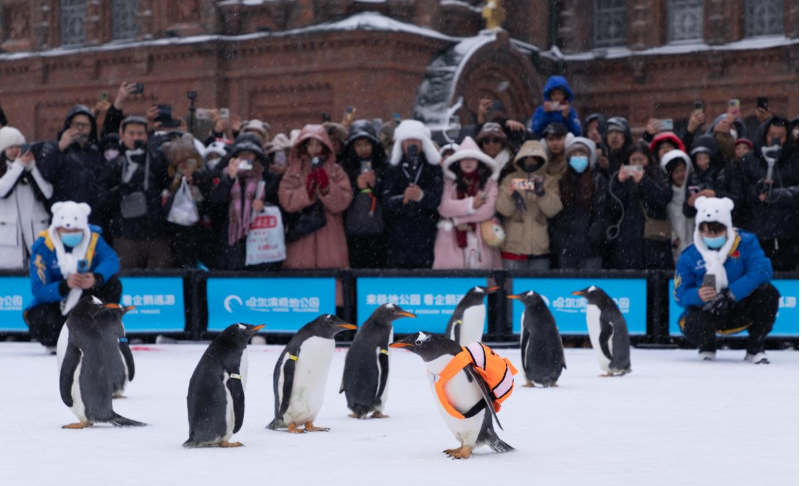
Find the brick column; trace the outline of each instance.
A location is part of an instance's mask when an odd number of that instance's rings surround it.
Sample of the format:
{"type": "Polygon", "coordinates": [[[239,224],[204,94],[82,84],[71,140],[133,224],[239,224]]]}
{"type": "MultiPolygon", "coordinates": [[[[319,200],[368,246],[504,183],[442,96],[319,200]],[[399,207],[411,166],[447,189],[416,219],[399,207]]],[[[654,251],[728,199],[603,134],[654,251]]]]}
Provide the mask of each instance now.
{"type": "MultiPolygon", "coordinates": [[[[557,34],[559,47],[566,52],[583,52],[591,49],[593,42],[593,5],[591,1],[587,0],[566,0],[561,3],[562,9],[558,8],[558,32],[557,34]]],[[[548,0],[543,0],[543,4],[548,4],[548,0]]]]}

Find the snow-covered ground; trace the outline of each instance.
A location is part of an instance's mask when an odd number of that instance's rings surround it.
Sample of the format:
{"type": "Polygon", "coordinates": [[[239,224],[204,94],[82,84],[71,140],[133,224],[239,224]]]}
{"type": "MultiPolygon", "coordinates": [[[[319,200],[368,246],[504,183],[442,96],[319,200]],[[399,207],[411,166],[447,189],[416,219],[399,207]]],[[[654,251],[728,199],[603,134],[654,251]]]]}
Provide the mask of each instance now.
{"type": "MultiPolygon", "coordinates": [[[[114,401],[117,413],[152,425],[141,429],[118,429],[102,426],[84,430],[63,430],[59,427],[76,420],[59,398],[55,357],[46,356],[37,344],[1,343],[0,348],[0,485],[15,485],[247,485],[413,485],[489,484],[574,485],[797,485],[799,466],[799,357],[797,351],[770,352],[771,366],[756,366],[742,363],[743,351],[722,351],[717,362],[701,364],[693,351],[632,350],[633,373],[623,378],[598,378],[600,370],[590,349],[567,349],[567,368],[557,389],[517,388],[500,413],[503,439],[518,449],[514,453],[494,455],[485,447],[467,461],[448,460],[441,451],[457,444],[435,409],[421,360],[407,351],[393,350],[387,420],[349,420],[344,396],[337,394],[346,352],[338,349],[331,368],[323,410],[315,424],[331,427],[331,432],[298,436],[264,429],[273,414],[272,371],[281,348],[273,346],[251,346],[244,427],[233,439],[245,443],[245,448],[185,450],[180,446],[187,437],[186,396],[188,382],[205,345],[136,346],[137,374],[127,393],[128,399],[114,401]]],[[[501,350],[518,367],[519,350],[501,350]]]]}

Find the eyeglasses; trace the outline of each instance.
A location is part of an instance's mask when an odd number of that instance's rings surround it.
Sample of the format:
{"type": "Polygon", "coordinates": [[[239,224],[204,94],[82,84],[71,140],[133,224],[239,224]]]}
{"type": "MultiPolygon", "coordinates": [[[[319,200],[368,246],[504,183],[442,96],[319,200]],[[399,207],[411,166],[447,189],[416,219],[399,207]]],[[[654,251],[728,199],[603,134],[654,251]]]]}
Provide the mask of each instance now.
{"type": "Polygon", "coordinates": [[[487,138],[482,141],[482,144],[500,144],[502,143],[502,139],[498,138],[487,138]]]}
{"type": "Polygon", "coordinates": [[[73,122],[70,124],[70,128],[77,129],[87,129],[91,127],[91,124],[87,123],[73,122]]]}

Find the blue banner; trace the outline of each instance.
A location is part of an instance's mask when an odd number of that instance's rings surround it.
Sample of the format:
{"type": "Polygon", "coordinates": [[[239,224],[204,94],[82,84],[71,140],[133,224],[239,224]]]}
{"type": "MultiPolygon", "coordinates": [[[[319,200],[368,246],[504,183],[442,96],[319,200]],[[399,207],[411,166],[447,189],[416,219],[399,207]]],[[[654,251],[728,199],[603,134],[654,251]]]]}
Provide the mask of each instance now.
{"type": "Polygon", "coordinates": [[[23,312],[29,305],[33,298],[31,291],[31,283],[29,277],[2,277],[0,280],[0,332],[28,332],[28,328],[23,319],[23,312]]]}
{"type": "MultiPolygon", "coordinates": [[[[770,283],[776,287],[781,295],[777,317],[772,331],[768,336],[799,336],[799,314],[798,310],[799,290],[799,280],[774,280],[770,283]]],[[[674,285],[673,279],[668,281],[669,301],[669,333],[673,336],[682,336],[678,321],[684,310],[675,301],[673,297],[674,285]]],[[[743,331],[740,335],[745,335],[747,331],[743,331]]]]}
{"type": "MultiPolygon", "coordinates": [[[[627,323],[629,334],[634,335],[645,335],[647,327],[647,283],[645,279],[627,279],[537,278],[515,278],[513,282],[513,293],[517,294],[527,291],[534,291],[542,296],[553,315],[560,333],[565,334],[588,334],[585,313],[588,301],[582,297],[572,295],[572,292],[584,289],[592,285],[605,291],[617,304],[627,323]]],[[[523,304],[516,300],[513,305],[512,320],[513,334],[521,334],[521,315],[524,309],[523,304]]]]}
{"type": "Polygon", "coordinates": [[[136,309],[126,312],[123,321],[127,334],[146,333],[162,333],[185,332],[185,313],[183,285],[183,277],[120,277],[123,289],[121,304],[125,306],[136,306],[136,309]]]}
{"type": "MultiPolygon", "coordinates": [[[[358,277],[357,282],[357,319],[359,325],[367,319],[378,306],[388,303],[393,303],[408,311],[417,315],[417,319],[403,318],[395,321],[393,325],[394,333],[400,334],[427,331],[441,334],[445,332],[449,320],[458,303],[469,289],[476,286],[487,286],[487,278],[454,278],[438,277],[424,278],[404,277],[390,278],[358,277]]],[[[487,322],[483,333],[487,333],[487,322]]]]}
{"type": "Polygon", "coordinates": [[[279,332],[294,333],[321,314],[335,314],[336,310],[336,280],[332,278],[242,278],[211,278],[207,279],[208,331],[221,331],[233,323],[266,324],[263,332],[275,333],[279,332]]]}

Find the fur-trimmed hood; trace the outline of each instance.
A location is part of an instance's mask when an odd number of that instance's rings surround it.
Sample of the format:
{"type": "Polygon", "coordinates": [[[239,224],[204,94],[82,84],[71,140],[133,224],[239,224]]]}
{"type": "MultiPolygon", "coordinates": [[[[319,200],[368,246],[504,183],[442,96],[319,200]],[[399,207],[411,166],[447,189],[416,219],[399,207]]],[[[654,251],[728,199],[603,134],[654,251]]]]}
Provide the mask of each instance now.
{"type": "Polygon", "coordinates": [[[443,170],[446,177],[456,181],[456,175],[452,169],[453,165],[464,159],[475,159],[484,164],[492,170],[491,180],[498,180],[500,168],[496,160],[481,151],[475,141],[470,137],[466,137],[460,145],[454,154],[447,158],[443,163],[443,170]]]}
{"type": "Polygon", "coordinates": [[[422,156],[429,165],[439,165],[441,158],[437,149],[431,139],[431,132],[422,122],[415,120],[403,120],[394,131],[394,143],[389,164],[393,166],[398,166],[403,158],[403,153],[402,142],[406,140],[416,139],[421,141],[422,145],[422,156]]]}

